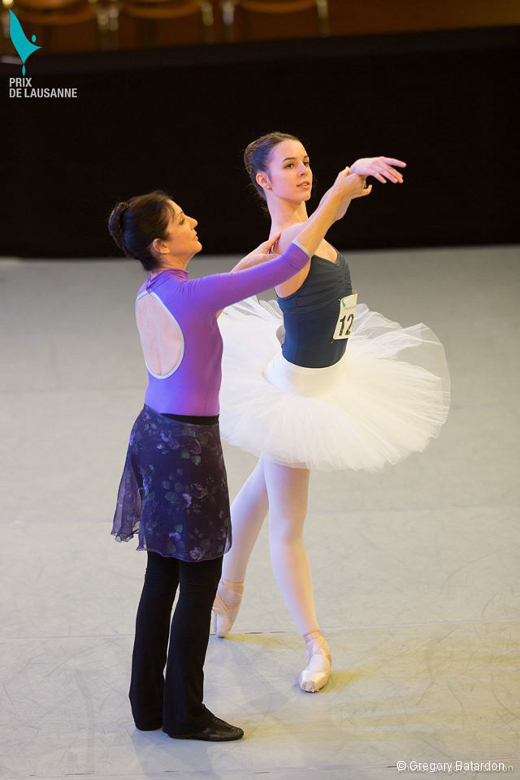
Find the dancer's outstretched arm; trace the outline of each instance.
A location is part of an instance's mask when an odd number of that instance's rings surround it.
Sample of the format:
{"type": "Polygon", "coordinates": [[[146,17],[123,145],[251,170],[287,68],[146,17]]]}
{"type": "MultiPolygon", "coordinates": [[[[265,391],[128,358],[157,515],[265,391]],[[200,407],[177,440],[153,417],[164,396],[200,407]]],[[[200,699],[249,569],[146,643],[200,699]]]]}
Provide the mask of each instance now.
{"type": "Polygon", "coordinates": [[[330,197],[331,191],[338,185],[340,178],[348,179],[353,175],[357,176],[358,180],[363,185],[361,190],[352,194],[350,200],[344,201],[336,213],[333,221],[340,219],[345,215],[352,199],[369,194],[373,186],[365,187],[366,177],[372,176],[381,182],[386,183],[386,179],[394,183],[403,183],[402,174],[392,166],[406,167],[406,162],[393,158],[380,156],[371,158],[363,158],[358,160],[351,166],[346,168],[339,174],[333,187],[325,193],[318,207],[308,220],[288,227],[283,232],[277,246],[278,251],[283,252],[290,243],[297,237],[300,242],[303,231],[325,205],[330,197]]]}
{"type": "Polygon", "coordinates": [[[298,241],[308,252],[312,256],[333,223],[344,216],[352,199],[369,195],[372,190],[372,185],[365,187],[365,177],[357,174],[352,174],[348,166],[339,173],[333,185],[322,198],[318,207],[306,221],[290,227],[283,231],[278,244],[278,251],[284,252],[287,246],[297,237],[298,241]]]}
{"type": "MultiPolygon", "coordinates": [[[[406,167],[406,162],[397,159],[383,156],[368,158],[361,158],[355,161],[350,168],[346,168],[338,175],[346,179],[351,173],[363,178],[363,183],[367,176],[372,176],[382,183],[386,183],[387,179],[394,183],[403,183],[403,175],[393,166],[406,167]]],[[[278,253],[284,251],[294,238],[300,235],[309,220],[290,227],[260,245],[239,261],[232,271],[243,270],[263,262],[270,258],[270,254],[274,249],[278,253]],[[279,240],[283,234],[283,241],[279,240]]],[[[371,190],[371,186],[362,190],[357,194],[353,193],[349,199],[343,201],[341,209],[337,210],[334,221],[336,221],[344,216],[352,199],[368,194],[371,190]]],[[[318,207],[310,219],[320,213],[320,209],[325,208],[332,188],[323,197],[318,207]]],[[[339,182],[336,180],[334,187],[339,182]]]]}
{"type": "Polygon", "coordinates": [[[348,167],[339,173],[334,184],[325,194],[322,198],[319,205],[310,218],[306,221],[290,227],[260,245],[245,257],[233,268],[233,272],[243,270],[273,258],[273,250],[278,254],[283,253],[290,245],[294,238],[298,237],[298,241],[307,251],[311,257],[333,223],[344,216],[352,199],[370,194],[372,187],[365,188],[365,177],[357,174],[352,174],[348,167]]]}
{"type": "Polygon", "coordinates": [[[365,178],[355,174],[349,175],[348,168],[339,174],[334,184],[324,196],[318,209],[305,224],[297,239],[291,242],[278,256],[263,264],[233,273],[211,275],[190,281],[186,288],[188,294],[196,297],[198,305],[206,307],[214,313],[229,305],[257,293],[268,289],[289,279],[309,264],[311,257],[333,222],[345,211],[345,203],[363,194],[370,194],[372,187],[364,188],[365,178]]]}
{"type": "Polygon", "coordinates": [[[372,176],[382,183],[386,184],[387,179],[394,183],[403,183],[403,175],[392,166],[402,167],[406,167],[406,163],[400,160],[383,156],[377,157],[358,159],[350,168],[351,172],[364,176],[372,176]]]}

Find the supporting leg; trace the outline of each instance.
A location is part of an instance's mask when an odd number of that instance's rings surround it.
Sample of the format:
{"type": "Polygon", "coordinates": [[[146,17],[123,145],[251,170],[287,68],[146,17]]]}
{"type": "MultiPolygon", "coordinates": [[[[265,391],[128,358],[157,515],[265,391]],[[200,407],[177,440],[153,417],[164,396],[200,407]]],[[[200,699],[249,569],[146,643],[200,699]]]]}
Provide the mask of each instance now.
{"type": "Polygon", "coordinates": [[[301,635],[305,638],[309,665],[300,676],[300,685],[303,690],[315,692],[325,685],[330,675],[331,661],[330,649],[320,630],[315,609],[311,570],[304,544],[303,527],[307,509],[310,472],[304,468],[294,468],[265,460],[264,473],[269,502],[271,562],[276,579],[288,607],[301,635]]]}

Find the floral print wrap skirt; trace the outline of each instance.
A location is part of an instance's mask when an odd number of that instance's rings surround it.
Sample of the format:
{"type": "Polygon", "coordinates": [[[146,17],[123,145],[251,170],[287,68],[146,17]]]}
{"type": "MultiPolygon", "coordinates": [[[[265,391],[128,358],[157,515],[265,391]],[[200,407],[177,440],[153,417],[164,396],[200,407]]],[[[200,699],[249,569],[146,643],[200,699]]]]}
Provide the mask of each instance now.
{"type": "Polygon", "coordinates": [[[228,488],[218,423],[206,425],[178,421],[161,414],[145,404],[132,428],[123,472],[120,483],[112,531],[117,541],[129,541],[137,532],[139,540],[137,550],[147,550],[193,563],[223,556],[230,548],[232,539],[228,488]]]}

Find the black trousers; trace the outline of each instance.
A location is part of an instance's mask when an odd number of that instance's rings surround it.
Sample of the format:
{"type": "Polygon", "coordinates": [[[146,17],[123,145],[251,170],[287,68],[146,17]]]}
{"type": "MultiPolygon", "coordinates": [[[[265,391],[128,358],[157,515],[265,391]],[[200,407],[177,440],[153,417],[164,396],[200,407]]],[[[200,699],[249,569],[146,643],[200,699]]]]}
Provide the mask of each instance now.
{"type": "Polygon", "coordinates": [[[214,716],[203,704],[203,670],[209,637],[212,607],[222,570],[223,557],[201,562],[186,562],[147,551],[148,560],[143,588],[136,617],[136,631],[132,657],[132,672],[129,696],[136,727],[147,730],[161,728],[170,735],[181,735],[205,729],[214,716]],[[170,626],[171,612],[178,585],[180,585],[179,597],[170,626]]]}

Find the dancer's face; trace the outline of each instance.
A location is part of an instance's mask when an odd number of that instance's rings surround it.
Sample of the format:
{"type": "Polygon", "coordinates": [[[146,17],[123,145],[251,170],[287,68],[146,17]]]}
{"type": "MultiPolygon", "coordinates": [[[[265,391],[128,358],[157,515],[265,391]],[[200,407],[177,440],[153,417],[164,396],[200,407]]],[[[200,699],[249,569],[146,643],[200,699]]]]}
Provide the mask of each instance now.
{"type": "Polygon", "coordinates": [[[189,260],[202,249],[202,245],[198,239],[195,229],[198,223],[197,220],[185,214],[176,202],[169,200],[175,212],[175,217],[170,216],[170,221],[168,227],[168,239],[165,241],[157,239],[154,244],[158,252],[163,255],[170,255],[181,258],[184,260],[189,260]]]}
{"type": "Polygon", "coordinates": [[[300,141],[284,140],[278,144],[272,149],[267,172],[257,174],[257,181],[263,187],[267,195],[271,194],[279,198],[299,203],[309,200],[311,194],[313,177],[308,154],[300,141]]]}

